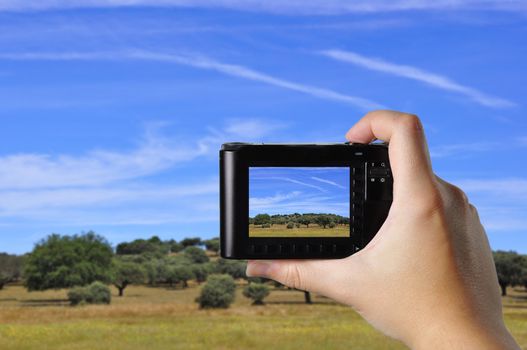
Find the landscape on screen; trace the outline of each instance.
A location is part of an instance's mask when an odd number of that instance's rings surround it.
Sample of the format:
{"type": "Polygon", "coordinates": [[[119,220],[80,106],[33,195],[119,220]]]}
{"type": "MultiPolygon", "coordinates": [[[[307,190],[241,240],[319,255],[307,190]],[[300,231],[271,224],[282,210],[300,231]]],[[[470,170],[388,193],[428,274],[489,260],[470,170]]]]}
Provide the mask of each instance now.
{"type": "Polygon", "coordinates": [[[345,167],[255,167],[249,169],[249,237],[349,237],[349,200],[350,186],[349,168],[345,167]]]}
{"type": "Polygon", "coordinates": [[[334,214],[318,213],[308,213],[302,214],[298,213],[290,214],[279,214],[271,215],[264,213],[249,218],[249,237],[345,237],[349,236],[349,217],[346,217],[334,214]]]}

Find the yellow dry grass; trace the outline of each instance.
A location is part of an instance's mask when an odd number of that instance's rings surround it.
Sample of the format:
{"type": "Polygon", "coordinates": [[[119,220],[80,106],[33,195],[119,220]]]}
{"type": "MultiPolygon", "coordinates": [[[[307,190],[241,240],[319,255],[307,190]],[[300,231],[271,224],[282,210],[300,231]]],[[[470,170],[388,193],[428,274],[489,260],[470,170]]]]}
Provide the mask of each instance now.
{"type": "Polygon", "coordinates": [[[290,229],[287,229],[286,225],[279,225],[275,224],[268,228],[263,228],[259,226],[250,224],[249,227],[249,236],[252,237],[350,237],[349,225],[338,225],[333,228],[323,228],[313,224],[308,227],[304,225],[290,229]]]}
{"type": "MultiPolygon", "coordinates": [[[[21,286],[9,286],[0,292],[0,349],[125,349],[129,350],[144,349],[303,349],[404,349],[401,344],[378,333],[349,308],[335,303],[325,297],[313,296],[314,305],[303,305],[303,293],[284,289],[272,291],[265,306],[251,306],[249,300],[242,296],[240,286],[235,304],[226,310],[200,310],[194,300],[199,292],[199,286],[193,285],[187,289],[169,289],[161,287],[132,286],[127,289],[123,298],[113,297],[112,305],[71,307],[65,302],[66,294],[65,290],[27,293],[21,286]]],[[[527,347],[527,293],[518,291],[504,300],[506,322],[523,347],[527,347]]]]}

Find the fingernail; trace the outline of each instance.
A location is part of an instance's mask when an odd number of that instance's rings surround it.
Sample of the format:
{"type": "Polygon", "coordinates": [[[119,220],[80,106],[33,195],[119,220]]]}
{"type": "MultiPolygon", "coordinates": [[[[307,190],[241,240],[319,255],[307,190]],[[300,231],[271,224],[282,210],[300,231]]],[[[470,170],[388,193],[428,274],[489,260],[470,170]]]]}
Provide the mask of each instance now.
{"type": "Polygon", "coordinates": [[[267,275],[272,263],[271,262],[263,261],[250,261],[247,266],[246,273],[247,277],[262,277],[267,276],[267,275]]]}

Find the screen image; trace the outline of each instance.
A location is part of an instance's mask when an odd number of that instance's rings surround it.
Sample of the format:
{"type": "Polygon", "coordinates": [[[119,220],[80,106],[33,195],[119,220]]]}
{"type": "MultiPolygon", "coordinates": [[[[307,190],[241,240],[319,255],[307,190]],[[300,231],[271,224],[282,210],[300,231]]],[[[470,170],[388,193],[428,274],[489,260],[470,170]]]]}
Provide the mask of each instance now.
{"type": "Polygon", "coordinates": [[[350,237],[349,221],[350,209],[350,167],[249,167],[249,237],[350,237]]]}

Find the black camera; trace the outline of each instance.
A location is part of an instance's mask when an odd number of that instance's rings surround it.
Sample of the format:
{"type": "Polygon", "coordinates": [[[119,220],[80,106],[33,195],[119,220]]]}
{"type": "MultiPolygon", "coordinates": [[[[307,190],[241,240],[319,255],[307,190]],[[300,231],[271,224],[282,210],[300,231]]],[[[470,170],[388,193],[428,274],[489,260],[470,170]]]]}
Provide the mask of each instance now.
{"type": "Polygon", "coordinates": [[[314,259],[346,257],[365,247],[377,232],[387,217],[392,201],[393,182],[388,156],[388,147],[384,144],[269,144],[225,143],[220,150],[220,213],[221,257],[233,259],[314,259]]]}

